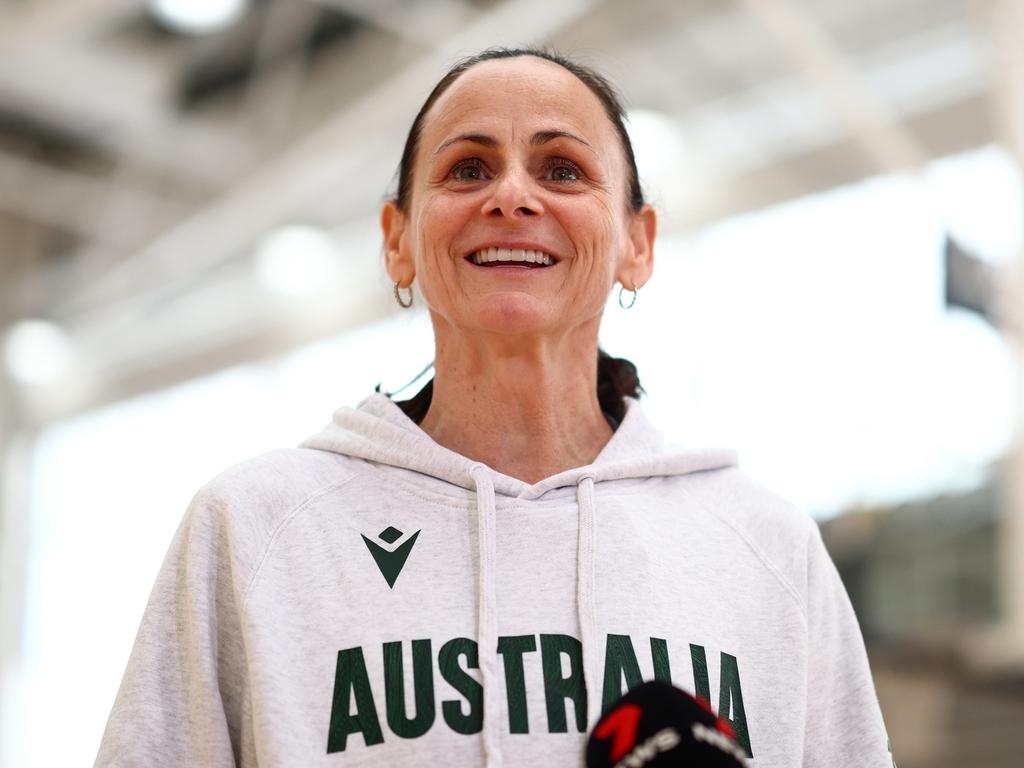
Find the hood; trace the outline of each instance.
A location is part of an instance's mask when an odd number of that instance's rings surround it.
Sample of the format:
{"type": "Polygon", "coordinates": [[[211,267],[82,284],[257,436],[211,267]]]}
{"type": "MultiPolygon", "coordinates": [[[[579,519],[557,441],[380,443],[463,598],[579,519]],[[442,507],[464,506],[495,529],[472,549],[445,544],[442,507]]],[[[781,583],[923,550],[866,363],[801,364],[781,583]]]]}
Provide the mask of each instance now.
{"type": "Polygon", "coordinates": [[[477,467],[485,467],[496,495],[534,500],[552,489],[577,485],[582,477],[592,477],[596,482],[646,477],[679,475],[737,465],[735,451],[719,449],[695,449],[666,443],[663,434],[648,420],[636,398],[625,398],[626,414],[610,440],[591,464],[563,471],[533,484],[505,475],[437,444],[387,396],[377,393],[366,398],[356,408],[344,407],[335,412],[331,423],[320,432],[302,443],[303,447],[314,448],[422,473],[470,490],[477,490],[472,471],[477,467]]]}
{"type": "Polygon", "coordinates": [[[335,412],[331,424],[301,446],[415,471],[475,492],[478,523],[477,633],[478,655],[484,698],[482,747],[486,767],[499,768],[503,764],[498,737],[498,719],[487,714],[500,711],[501,676],[497,654],[499,606],[495,597],[496,527],[496,496],[533,500],[554,489],[575,486],[578,515],[577,586],[577,611],[583,655],[584,684],[588,692],[587,721],[591,729],[600,717],[599,689],[601,652],[597,628],[596,603],[593,589],[595,581],[595,526],[600,524],[595,501],[595,483],[615,480],[679,475],[736,465],[735,452],[718,449],[688,449],[666,444],[663,435],[646,418],[636,398],[625,398],[626,414],[614,434],[591,464],[557,473],[532,485],[501,473],[437,444],[388,397],[379,393],[366,398],[357,408],[344,407],[335,412]]]}

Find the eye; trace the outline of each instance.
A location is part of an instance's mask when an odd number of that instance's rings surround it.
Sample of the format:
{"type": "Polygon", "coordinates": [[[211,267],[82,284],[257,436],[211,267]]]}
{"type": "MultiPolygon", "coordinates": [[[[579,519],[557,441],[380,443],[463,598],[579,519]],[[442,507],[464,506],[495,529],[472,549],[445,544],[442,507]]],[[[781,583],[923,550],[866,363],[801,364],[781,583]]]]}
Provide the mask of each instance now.
{"type": "Polygon", "coordinates": [[[550,180],[561,183],[565,183],[577,181],[582,177],[582,173],[576,165],[564,159],[554,159],[547,164],[547,176],[550,180]]]}
{"type": "Polygon", "coordinates": [[[476,181],[484,179],[484,169],[479,160],[474,158],[461,161],[452,168],[451,175],[455,180],[464,181],[476,181]]]}

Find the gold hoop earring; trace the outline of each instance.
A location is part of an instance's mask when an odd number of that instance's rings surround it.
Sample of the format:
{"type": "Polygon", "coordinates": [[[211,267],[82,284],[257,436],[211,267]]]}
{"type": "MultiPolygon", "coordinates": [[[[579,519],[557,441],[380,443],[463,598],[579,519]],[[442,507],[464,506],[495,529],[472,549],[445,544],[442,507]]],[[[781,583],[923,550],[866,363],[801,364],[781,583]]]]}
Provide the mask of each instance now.
{"type": "Polygon", "coordinates": [[[413,293],[411,285],[407,287],[408,293],[408,303],[404,302],[399,292],[399,284],[396,280],[394,284],[394,296],[399,305],[404,308],[408,308],[412,306],[413,302],[413,293]]]}
{"type": "Polygon", "coordinates": [[[624,286],[620,284],[620,291],[618,297],[618,304],[624,309],[630,309],[635,303],[639,289],[637,288],[629,289],[632,294],[629,304],[623,304],[623,293],[627,290],[624,286]]]}

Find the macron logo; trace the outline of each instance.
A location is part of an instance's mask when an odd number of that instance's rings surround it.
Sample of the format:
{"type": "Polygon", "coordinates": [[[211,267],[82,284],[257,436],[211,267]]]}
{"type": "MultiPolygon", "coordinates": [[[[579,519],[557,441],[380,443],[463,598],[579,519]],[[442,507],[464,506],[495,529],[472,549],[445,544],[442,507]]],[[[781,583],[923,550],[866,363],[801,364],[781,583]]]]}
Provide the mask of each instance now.
{"type": "MultiPolygon", "coordinates": [[[[393,549],[386,549],[381,545],[361,534],[364,541],[378,567],[388,584],[389,588],[393,588],[394,584],[402,570],[420,532],[416,532],[402,544],[393,549]]],[[[378,534],[377,538],[391,546],[403,536],[403,532],[390,526],[378,534]]]]}

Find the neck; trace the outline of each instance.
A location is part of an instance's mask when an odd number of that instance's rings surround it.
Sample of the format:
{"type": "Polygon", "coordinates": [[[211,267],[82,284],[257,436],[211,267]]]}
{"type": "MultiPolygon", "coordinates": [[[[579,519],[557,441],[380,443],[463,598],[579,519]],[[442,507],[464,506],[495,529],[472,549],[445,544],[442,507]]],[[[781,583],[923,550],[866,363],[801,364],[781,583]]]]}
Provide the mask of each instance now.
{"type": "Polygon", "coordinates": [[[601,411],[596,393],[597,328],[583,340],[570,334],[558,339],[531,339],[529,344],[519,345],[474,339],[459,339],[444,343],[438,338],[432,401],[420,427],[439,444],[505,474],[531,484],[559,472],[591,463],[613,434],[601,411]]]}

